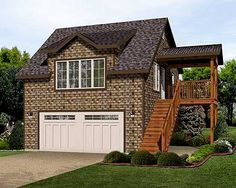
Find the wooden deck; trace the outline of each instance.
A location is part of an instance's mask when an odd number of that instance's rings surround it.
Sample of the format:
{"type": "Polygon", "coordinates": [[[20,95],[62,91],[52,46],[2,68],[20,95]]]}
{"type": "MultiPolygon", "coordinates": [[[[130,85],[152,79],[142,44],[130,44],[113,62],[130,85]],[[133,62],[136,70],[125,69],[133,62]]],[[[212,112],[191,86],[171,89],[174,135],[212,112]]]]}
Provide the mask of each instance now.
{"type": "Polygon", "coordinates": [[[178,113],[179,109],[181,105],[210,105],[210,118],[211,120],[210,125],[211,131],[210,140],[212,144],[214,141],[214,130],[217,124],[218,104],[218,92],[217,94],[218,87],[217,80],[218,82],[217,59],[212,58],[210,62],[210,67],[211,73],[210,80],[206,80],[178,81],[176,85],[171,88],[169,95],[171,99],[157,101],[152,114],[144,135],[143,141],[140,146],[140,150],[147,150],[151,152],[162,151],[168,151],[168,149],[173,131],[175,126],[178,113]],[[162,114],[159,112],[163,112],[162,114]]]}

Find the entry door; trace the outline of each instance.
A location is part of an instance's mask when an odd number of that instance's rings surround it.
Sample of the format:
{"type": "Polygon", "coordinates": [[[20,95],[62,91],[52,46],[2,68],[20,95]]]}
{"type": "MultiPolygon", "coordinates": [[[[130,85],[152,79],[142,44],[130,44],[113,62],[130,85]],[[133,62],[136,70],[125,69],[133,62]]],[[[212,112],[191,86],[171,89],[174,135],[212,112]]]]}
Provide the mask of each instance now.
{"type": "Polygon", "coordinates": [[[161,67],[161,99],[165,99],[165,94],[166,96],[165,89],[166,91],[165,85],[166,81],[165,78],[166,80],[165,76],[166,78],[165,73],[165,68],[161,67]]]}

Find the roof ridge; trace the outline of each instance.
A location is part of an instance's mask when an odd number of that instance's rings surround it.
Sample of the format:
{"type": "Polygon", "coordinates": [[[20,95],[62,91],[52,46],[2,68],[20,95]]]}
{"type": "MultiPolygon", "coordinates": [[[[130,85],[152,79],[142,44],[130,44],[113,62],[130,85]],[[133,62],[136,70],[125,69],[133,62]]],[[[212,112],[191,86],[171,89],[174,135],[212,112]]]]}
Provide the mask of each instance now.
{"type": "Polygon", "coordinates": [[[146,21],[162,20],[168,20],[168,17],[162,17],[160,18],[156,18],[144,19],[136,20],[128,21],[130,20],[125,21],[121,21],[113,22],[98,24],[84,25],[78,26],[68,27],[64,27],[58,28],[55,30],[68,29],[77,28],[88,27],[99,26],[108,25],[117,24],[132,23],[146,21]]]}

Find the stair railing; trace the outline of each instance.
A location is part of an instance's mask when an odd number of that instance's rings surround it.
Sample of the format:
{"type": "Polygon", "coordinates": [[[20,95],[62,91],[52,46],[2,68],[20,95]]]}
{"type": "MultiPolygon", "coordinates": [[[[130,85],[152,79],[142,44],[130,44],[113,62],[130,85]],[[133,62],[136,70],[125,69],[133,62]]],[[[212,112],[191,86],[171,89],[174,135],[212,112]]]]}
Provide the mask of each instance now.
{"type": "Polygon", "coordinates": [[[170,140],[172,129],[174,128],[176,119],[177,111],[179,107],[180,101],[180,81],[177,81],[174,94],[170,107],[168,111],[167,117],[165,121],[164,125],[162,129],[161,142],[161,151],[164,152],[168,150],[168,148],[170,140]]]}

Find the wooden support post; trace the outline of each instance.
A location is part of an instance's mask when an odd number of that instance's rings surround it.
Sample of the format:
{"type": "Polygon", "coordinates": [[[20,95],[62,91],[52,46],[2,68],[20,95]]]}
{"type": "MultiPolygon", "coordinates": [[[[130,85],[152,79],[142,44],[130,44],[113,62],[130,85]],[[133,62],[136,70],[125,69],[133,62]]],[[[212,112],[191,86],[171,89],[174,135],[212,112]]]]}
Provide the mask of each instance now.
{"type": "Polygon", "coordinates": [[[215,63],[214,59],[211,59],[210,64],[210,73],[211,87],[211,99],[214,99],[215,97],[215,81],[214,83],[215,77],[214,79],[215,75],[214,77],[215,73],[215,63]]]}
{"type": "Polygon", "coordinates": [[[214,112],[215,114],[214,110],[214,106],[213,102],[210,106],[210,143],[213,144],[214,140],[214,131],[215,123],[215,119],[214,112]]]}

